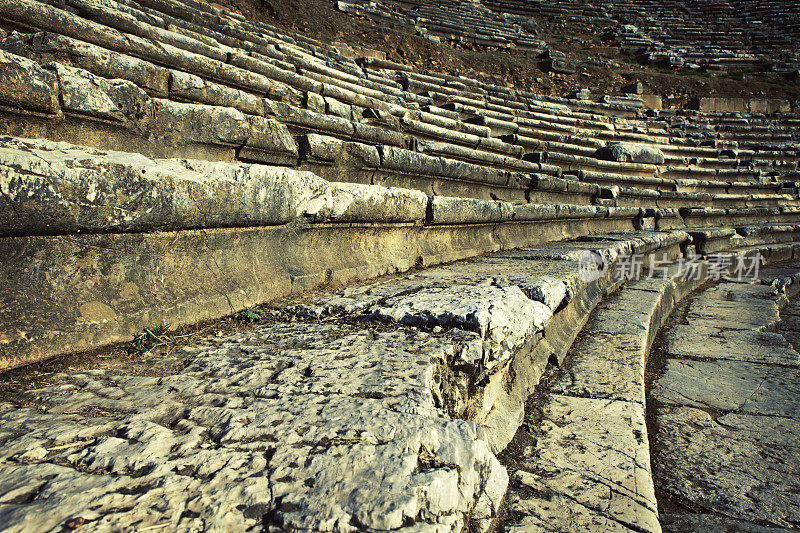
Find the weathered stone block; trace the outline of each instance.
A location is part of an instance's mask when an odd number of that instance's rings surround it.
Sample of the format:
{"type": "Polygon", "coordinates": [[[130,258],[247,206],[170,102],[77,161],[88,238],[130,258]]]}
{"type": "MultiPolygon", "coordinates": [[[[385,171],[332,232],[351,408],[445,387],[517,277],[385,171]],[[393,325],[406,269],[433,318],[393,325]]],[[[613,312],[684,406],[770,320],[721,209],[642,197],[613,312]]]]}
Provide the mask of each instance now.
{"type": "Polygon", "coordinates": [[[298,144],[285,125],[277,121],[258,116],[246,116],[250,126],[249,134],[245,145],[240,150],[238,155],[240,159],[275,164],[296,165],[298,161],[298,144]]]}
{"type": "Polygon", "coordinates": [[[51,32],[39,32],[34,34],[12,34],[0,43],[2,48],[16,54],[25,56],[42,64],[53,61],[80,68],[107,79],[123,79],[131,82],[153,96],[167,96],[170,73],[168,69],[161,67],[140,59],[105,49],[95,45],[51,32]]]}
{"type": "Polygon", "coordinates": [[[641,144],[622,142],[614,142],[608,144],[606,147],[598,149],[595,156],[602,159],[619,162],[638,163],[657,165],[662,165],[665,161],[665,157],[662,151],[657,148],[641,144]]]}
{"type": "Polygon", "coordinates": [[[234,108],[244,113],[252,115],[264,115],[263,99],[252,94],[208,81],[198,76],[180,71],[171,71],[169,81],[169,94],[171,99],[178,100],[184,100],[209,105],[234,108]]]}
{"type": "Polygon", "coordinates": [[[299,219],[311,222],[413,222],[420,224],[424,221],[428,200],[422,192],[354,184],[331,184],[310,173],[264,166],[180,160],[153,161],[140,155],[117,152],[92,152],[62,143],[3,139],[0,148],[1,232],[6,235],[63,234],[76,232],[139,231],[285,224],[299,219]]]}
{"type": "Polygon", "coordinates": [[[60,114],[58,81],[56,75],[43,69],[36,63],[30,60],[4,51],[0,51],[0,103],[20,111],[29,110],[54,115],[60,114]]]}
{"type": "Polygon", "coordinates": [[[195,104],[183,104],[157,98],[154,102],[154,119],[149,130],[150,135],[156,137],[171,137],[178,143],[192,142],[238,146],[244,144],[248,137],[250,129],[249,123],[241,112],[233,108],[195,104]]]}
{"type": "Polygon", "coordinates": [[[123,80],[115,80],[114,85],[105,79],[94,75],[84,70],[66,66],[53,61],[44,67],[56,72],[59,80],[64,111],[86,115],[114,121],[124,121],[127,116],[135,120],[137,113],[142,111],[143,105],[150,98],[137,87],[130,82],[123,80]],[[123,113],[111,97],[110,92],[114,94],[120,102],[126,104],[127,113],[123,113]]]}
{"type": "Polygon", "coordinates": [[[499,222],[501,218],[501,204],[495,201],[467,198],[435,196],[431,198],[431,210],[430,223],[435,224],[470,223],[484,223],[499,222]]]}

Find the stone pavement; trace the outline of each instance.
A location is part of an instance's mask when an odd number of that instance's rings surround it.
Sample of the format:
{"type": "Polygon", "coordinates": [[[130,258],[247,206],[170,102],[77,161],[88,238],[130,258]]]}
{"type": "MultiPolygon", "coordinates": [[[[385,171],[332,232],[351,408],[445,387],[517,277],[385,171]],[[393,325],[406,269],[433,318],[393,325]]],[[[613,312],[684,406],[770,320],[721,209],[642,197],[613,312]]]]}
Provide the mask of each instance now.
{"type": "MultiPolygon", "coordinates": [[[[502,405],[500,423],[489,423],[514,376],[510,365],[541,339],[556,310],[577,299],[585,306],[577,258],[588,249],[610,261],[624,250],[678,246],[687,234],[645,232],[635,237],[560,244],[492,256],[377,281],[273,312],[267,325],[225,337],[212,337],[182,350],[170,360],[154,357],[114,369],[64,372],[53,387],[27,392],[20,404],[0,403],[0,528],[9,531],[49,531],[78,524],[86,531],[150,530],[215,531],[278,529],[308,531],[458,531],[467,526],[486,531],[495,520],[509,480],[494,454],[518,427],[523,406],[502,405]]],[[[536,383],[539,376],[527,375],[522,381],[536,383]]]]}
{"type": "Polygon", "coordinates": [[[655,415],[653,470],[661,505],[669,510],[661,516],[665,531],[728,531],[767,532],[800,527],[800,378],[797,345],[786,339],[797,340],[800,304],[788,305],[775,286],[725,282],[700,294],[691,301],[684,321],[669,330],[665,338],[663,374],[654,382],[649,401],[655,415]]]}
{"type": "Polygon", "coordinates": [[[643,279],[626,285],[620,292],[598,306],[570,351],[562,370],[554,375],[541,405],[529,406],[528,423],[536,444],[527,447],[512,480],[508,498],[508,517],[504,525],[506,531],[517,533],[541,532],[614,531],[661,531],[650,466],[650,454],[645,417],[645,363],[655,333],[671,311],[675,303],[705,279],[683,280],[675,267],[664,278],[643,279]]]}
{"type": "Polygon", "coordinates": [[[36,391],[29,407],[2,406],[0,523],[9,531],[49,531],[74,519],[86,520],[85,529],[97,531],[140,530],[157,526],[180,531],[248,530],[272,521],[278,512],[284,526],[319,530],[396,529],[419,520],[431,531],[459,529],[468,510],[475,518],[492,515],[505,492],[506,474],[490,450],[481,430],[471,423],[450,419],[437,406],[437,365],[453,357],[454,344],[473,340],[474,334],[461,333],[434,335],[409,329],[382,331],[345,324],[277,323],[189,349],[181,356],[186,367],[176,375],[152,377],[100,371],[66,375],[61,386],[36,391]]]}
{"type": "MultiPolygon", "coordinates": [[[[642,232],[512,251],[380,280],[272,311],[265,323],[247,331],[207,338],[171,356],[150,356],[113,369],[63,372],[49,388],[30,391],[16,401],[0,403],[0,530],[17,532],[50,531],[79,526],[82,531],[397,531],[402,532],[489,531],[507,506],[505,531],[660,531],[661,525],[709,522],[726,527],[711,511],[740,521],[759,511],[758,525],[796,526],[796,466],[797,445],[785,437],[797,435],[797,352],[780,334],[761,330],[779,325],[782,287],[725,283],[694,299],[687,316],[699,322],[694,330],[676,327],[666,371],[657,383],[659,474],[654,488],[645,405],[645,362],[656,333],[675,305],[701,282],[683,280],[672,267],[668,278],[634,281],[600,304],[602,297],[618,286],[603,277],[587,282],[578,261],[589,250],[607,264],[609,277],[621,252],[675,250],[686,234],[642,232]],[[550,396],[542,407],[536,441],[511,479],[497,457],[522,421],[522,403],[537,384],[548,360],[562,362],[564,352],[595,306],[596,312],[573,347],[566,371],[550,384],[550,396]],[[683,497],[703,502],[704,515],[660,515],[655,488],[671,490],[692,490],[683,497]],[[732,349],[697,362],[687,357],[690,347],[701,348],[691,331],[724,339],[732,349]],[[748,488],[760,501],[752,505],[719,492],[742,485],[753,467],[766,483],[748,488]],[[694,373],[716,364],[701,388],[694,373]],[[702,429],[704,441],[691,440],[683,434],[702,429]],[[692,476],[707,466],[702,481],[694,487],[692,476]],[[710,449],[715,464],[703,466],[710,449]],[[729,455],[715,453],[721,441],[729,455]]],[[[783,320],[792,329],[800,322],[800,312],[783,320]]]]}

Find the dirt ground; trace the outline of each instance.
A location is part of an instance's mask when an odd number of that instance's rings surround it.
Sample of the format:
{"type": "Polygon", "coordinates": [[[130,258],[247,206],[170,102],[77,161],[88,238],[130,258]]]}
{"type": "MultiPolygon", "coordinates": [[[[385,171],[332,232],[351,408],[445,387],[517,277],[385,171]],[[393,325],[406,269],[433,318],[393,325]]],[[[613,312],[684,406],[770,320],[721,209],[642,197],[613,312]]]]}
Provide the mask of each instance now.
{"type": "Polygon", "coordinates": [[[538,18],[539,31],[537,36],[559,51],[565,52],[578,68],[574,75],[554,75],[540,71],[535,52],[488,48],[474,49],[435,43],[412,34],[408,30],[385,21],[353,16],[337,11],[333,0],[216,0],[215,4],[256,20],[324,41],[339,41],[385,52],[389,60],[458,76],[465,76],[543,94],[563,96],[577,89],[588,88],[596,94],[619,94],[623,86],[635,81],[642,81],[646,93],[663,96],[665,107],[682,107],[699,96],[784,98],[792,100],[800,99],[800,84],[783,80],[768,79],[762,74],[747,74],[740,80],[736,76],[672,71],[653,66],[644,66],[621,54],[614,44],[607,26],[584,28],[538,18]]]}

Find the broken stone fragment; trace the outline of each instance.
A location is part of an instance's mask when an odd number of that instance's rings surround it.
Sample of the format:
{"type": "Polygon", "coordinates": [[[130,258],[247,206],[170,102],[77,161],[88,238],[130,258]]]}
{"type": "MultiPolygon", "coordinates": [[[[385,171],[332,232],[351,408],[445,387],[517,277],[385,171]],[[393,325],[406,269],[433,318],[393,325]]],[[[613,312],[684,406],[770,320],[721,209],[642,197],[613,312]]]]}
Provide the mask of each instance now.
{"type": "Polygon", "coordinates": [[[552,310],[545,304],[529,299],[518,286],[499,287],[489,282],[476,285],[456,285],[451,287],[424,289],[415,293],[391,298],[373,308],[373,316],[392,320],[409,325],[429,327],[439,326],[447,328],[458,328],[479,333],[484,342],[484,366],[491,368],[515,355],[520,348],[538,332],[543,330],[553,315],[552,310]]]}
{"type": "Polygon", "coordinates": [[[591,97],[591,91],[585,88],[578,91],[576,91],[570,94],[570,98],[573,98],[581,100],[589,100],[591,97]]]}

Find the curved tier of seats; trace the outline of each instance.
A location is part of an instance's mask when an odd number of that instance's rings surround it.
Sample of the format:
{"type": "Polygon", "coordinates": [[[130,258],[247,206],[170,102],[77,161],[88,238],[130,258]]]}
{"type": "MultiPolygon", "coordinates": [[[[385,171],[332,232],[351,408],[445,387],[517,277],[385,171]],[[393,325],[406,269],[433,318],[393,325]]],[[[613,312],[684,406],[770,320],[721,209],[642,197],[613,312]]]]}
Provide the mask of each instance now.
{"type": "Polygon", "coordinates": [[[546,43],[534,37],[537,22],[527,17],[495,12],[478,2],[463,2],[459,0],[438,1],[433,3],[416,0],[408,1],[401,5],[394,2],[375,2],[371,0],[356,0],[354,1],[336,1],[337,8],[342,12],[358,16],[368,16],[380,19],[387,19],[393,23],[435,42],[443,41],[466,46],[482,46],[541,50],[546,48],[546,43]]]}
{"type": "MultiPolygon", "coordinates": [[[[87,0],[46,1],[22,0],[0,6],[3,34],[0,40],[0,131],[15,138],[44,138],[105,150],[136,152],[150,159],[181,158],[193,160],[185,165],[226,183],[240,173],[265,176],[264,181],[281,180],[252,163],[287,168],[281,175],[307,185],[306,170],[328,181],[387,187],[362,194],[333,184],[332,195],[370,194],[376,205],[345,217],[346,223],[410,224],[440,235],[444,226],[486,224],[516,229],[487,229],[479,244],[463,242],[447,252],[417,252],[403,259],[377,261],[372,254],[353,254],[347,271],[377,274],[555,238],[554,233],[518,228],[540,220],[586,220],[552,225],[563,238],[593,231],[719,227],[800,221],[797,197],[798,116],[788,115],[645,112],[639,101],[589,102],[541,96],[481,82],[413,69],[381,59],[344,57],[337,49],[301,36],[292,37],[199,2],[87,0]],[[394,203],[398,194],[414,198],[416,212],[403,216],[394,203]],[[217,161],[241,166],[207,166],[201,161],[217,161]]],[[[85,228],[74,214],[48,213],[50,198],[77,193],[60,177],[49,182],[50,193],[30,189],[22,177],[36,166],[28,154],[43,151],[52,166],[80,156],[80,149],[5,140],[7,155],[25,161],[22,171],[6,163],[8,236],[46,238],[79,232],[106,235],[149,235],[151,231],[176,231],[288,224],[295,216],[307,222],[338,222],[337,215],[322,215],[316,220],[298,211],[275,218],[225,213],[216,223],[208,212],[201,221],[184,214],[162,223],[105,221],[109,207],[92,215],[85,228]]],[[[94,152],[92,184],[108,179],[127,190],[128,173],[141,166],[181,177],[183,171],[168,163],[94,152]]],[[[116,334],[76,335],[89,340],[78,345],[53,340],[50,345],[68,351],[128,337],[137,327],[113,322],[116,334]]],[[[203,313],[185,310],[158,315],[173,322],[205,318],[224,311],[225,305],[202,304],[203,313]]],[[[341,281],[342,266],[325,266],[324,260],[298,278],[341,281]]],[[[127,214],[144,208],[113,188],[102,203],[127,214]]],[[[232,306],[239,308],[288,291],[275,282],[232,306]]],[[[92,188],[64,201],[81,205],[96,194],[92,188]]],[[[269,209],[274,198],[253,198],[253,208],[269,209]]],[[[154,211],[176,202],[172,189],[154,211]]],[[[19,362],[53,353],[47,350],[18,357],[19,362]]],[[[225,189],[232,202],[239,189],[225,189]]],[[[217,302],[228,291],[214,292],[217,302]]]]}
{"type": "MultiPolygon", "coordinates": [[[[496,523],[509,479],[496,456],[518,431],[526,401],[549,364],[559,365],[594,308],[626,282],[626,260],[635,255],[646,265],[693,261],[708,272],[707,256],[726,250],[772,263],[797,258],[800,229],[799,175],[800,115],[754,112],[654,111],[635,98],[589,101],[544,96],[368,57],[348,57],[340,48],[251,21],[195,0],[18,0],[0,4],[0,277],[0,371],[133,338],[146,327],[195,323],[322,287],[329,293],[275,311],[273,325],[188,348],[177,362],[153,358],[118,370],[66,371],[61,386],[27,394],[31,408],[0,402],[0,525],[23,531],[38,522],[52,528],[86,523],[98,530],[168,527],[176,530],[274,528],[317,531],[486,531],[496,523]],[[370,279],[400,273],[384,280],[341,289],[370,279]]],[[[672,305],[676,284],[664,283],[657,294],[672,305]]],[[[636,530],[658,530],[648,513],[636,530]]]]}
{"type": "Polygon", "coordinates": [[[337,2],[338,9],[345,13],[382,19],[430,39],[468,45],[544,50],[548,45],[534,37],[538,18],[545,17],[554,22],[586,28],[598,25],[614,27],[622,51],[636,54],[649,61],[675,67],[707,68],[742,71],[769,68],[782,72],[797,71],[800,66],[800,10],[795,6],[773,1],[720,0],[700,3],[640,1],[611,1],[597,2],[561,0],[485,0],[478,2],[455,0],[440,0],[435,2],[355,0],[337,2]]]}
{"type": "Polygon", "coordinates": [[[768,0],[764,1],[720,0],[708,2],[658,2],[649,0],[596,2],[556,0],[485,0],[486,6],[499,13],[511,13],[523,16],[547,17],[552,21],[569,23],[584,27],[599,24],[615,27],[618,42],[622,50],[638,54],[650,61],[673,67],[691,66],[727,70],[761,69],[772,66],[778,71],[797,71],[800,61],[798,46],[800,39],[800,11],[796,5],[768,0]]]}
{"type": "MultiPolygon", "coordinates": [[[[705,531],[720,528],[739,531],[795,526],[800,519],[797,505],[787,495],[798,482],[793,469],[784,467],[786,457],[793,455],[798,445],[791,431],[779,434],[770,426],[776,415],[790,428],[797,424],[796,388],[800,356],[781,334],[773,332],[786,301],[798,293],[796,260],[778,275],[756,271],[734,273],[742,256],[724,252],[690,270],[685,263],[661,264],[655,276],[632,281],[597,306],[562,364],[548,375],[544,391],[538,391],[539,402],[529,408],[530,445],[514,458],[504,530],[513,532],[550,531],[705,531]],[[658,332],[677,307],[681,307],[658,348],[667,358],[664,374],[656,371],[662,355],[650,353],[658,332]],[[743,414],[748,426],[731,423],[743,414]]],[[[760,249],[761,257],[791,262],[795,252],[782,253],[780,245],[760,249]]]]}

